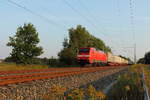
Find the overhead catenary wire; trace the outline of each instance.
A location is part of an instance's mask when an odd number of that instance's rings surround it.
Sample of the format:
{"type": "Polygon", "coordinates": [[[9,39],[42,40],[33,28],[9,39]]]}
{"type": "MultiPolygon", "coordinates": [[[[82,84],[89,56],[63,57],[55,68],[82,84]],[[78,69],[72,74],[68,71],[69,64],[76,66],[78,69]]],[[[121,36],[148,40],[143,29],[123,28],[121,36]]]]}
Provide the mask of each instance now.
{"type": "MultiPolygon", "coordinates": [[[[116,41],[112,41],[113,43],[117,45],[117,51],[119,51],[123,53],[126,53],[126,56],[129,52],[128,51],[124,49],[123,45],[122,45],[118,43],[119,41],[118,42],[116,41]],[[121,46],[120,47],[120,45],[121,45],[121,46]]],[[[121,13],[120,4],[119,0],[118,0],[114,3],[116,3],[117,13],[118,19],[121,18],[121,13]]],[[[119,30],[120,34],[123,33],[122,27],[121,26],[123,25],[119,24],[118,28],[119,26],[119,30]]],[[[120,42],[124,43],[122,42],[126,42],[124,41],[119,38],[120,41],[120,42]]],[[[115,49],[115,51],[116,51],[116,50],[115,49]]],[[[128,56],[129,56],[129,55],[128,54],[128,56]]],[[[130,56],[130,58],[131,58],[131,57],[130,56]]]]}
{"type": "MultiPolygon", "coordinates": [[[[120,0],[116,0],[116,5],[117,13],[118,21],[121,17],[121,11],[120,4],[120,0]]],[[[120,23],[118,23],[119,27],[118,25],[119,31],[117,31],[121,34],[125,32],[122,30],[122,24],[120,23]]],[[[128,53],[128,52],[124,50],[124,47],[121,47],[122,51],[128,53]]],[[[119,40],[123,43],[124,43],[126,42],[121,39],[119,40]]],[[[122,21],[121,19],[120,21],[122,21]]]]}
{"type": "MultiPolygon", "coordinates": [[[[88,18],[83,14],[80,12],[75,8],[66,0],[61,0],[69,7],[82,18],[86,21],[85,22],[89,23],[91,26],[97,30],[99,30],[95,24],[90,20],[88,19],[90,18],[88,18]]],[[[107,35],[102,32],[101,34],[103,34],[103,36],[107,35]]]]}
{"type": "MultiPolygon", "coordinates": [[[[116,4],[117,8],[117,14],[119,20],[121,17],[121,13],[120,4],[119,0],[116,1],[117,5],[116,4]]],[[[120,35],[123,31],[122,30],[122,24],[120,22],[118,28],[119,26],[119,29],[120,35]]],[[[122,41],[122,40],[121,39],[121,41],[122,41]]]]}
{"type": "MultiPolygon", "coordinates": [[[[56,26],[58,26],[64,29],[68,29],[66,27],[61,25],[54,22],[48,18],[40,14],[35,12],[28,8],[19,4],[18,3],[11,0],[7,0],[8,2],[18,7],[23,9],[32,14],[39,17],[40,18],[45,21],[56,26]]],[[[79,15],[83,17],[86,21],[91,23],[91,25],[92,25],[96,28],[94,24],[87,18],[83,15],[81,14],[83,13],[77,12],[79,11],[74,8],[65,0],[67,5],[72,8],[72,10],[76,11],[79,15]]],[[[103,35],[105,35],[104,33],[103,35]]]]}
{"type": "MultiPolygon", "coordinates": [[[[89,17],[95,22],[99,22],[99,20],[97,20],[97,18],[93,15],[95,14],[92,14],[90,10],[88,8],[83,2],[82,0],[78,0],[78,1],[82,8],[84,8],[84,9],[88,14],[89,17]]],[[[105,33],[102,35],[106,37],[106,38],[110,38],[107,40],[112,40],[111,43],[113,41],[114,42],[111,37],[107,34],[106,29],[106,28],[102,26],[103,32],[101,33],[105,33]]],[[[98,31],[100,31],[99,28],[98,31]]]]}
{"type": "Polygon", "coordinates": [[[11,0],[7,0],[8,2],[20,8],[21,8],[35,16],[36,16],[48,23],[52,25],[57,26],[61,28],[66,30],[67,28],[66,27],[61,25],[57,23],[56,23],[48,18],[40,14],[35,12],[28,8],[19,4],[18,3],[11,0]]]}
{"type": "MultiPolygon", "coordinates": [[[[90,20],[80,12],[76,9],[66,0],[61,0],[64,1],[65,4],[69,7],[82,18],[87,22],[90,24],[99,32],[99,28],[97,28],[97,26],[90,20]]],[[[111,38],[111,37],[107,35],[107,34],[102,32],[101,34],[105,37],[109,39],[106,39],[110,41],[110,42],[114,42],[116,45],[117,43],[118,42],[115,43],[111,38]]]]}
{"type": "MultiPolygon", "coordinates": [[[[97,19],[91,11],[90,9],[89,11],[89,9],[84,3],[82,0],[78,0],[78,1],[81,6],[88,14],[91,19],[96,22],[99,22],[99,20],[97,20],[97,19]]],[[[106,35],[106,31],[105,27],[102,26],[103,29],[106,35]]]]}
{"type": "Polygon", "coordinates": [[[134,0],[129,0],[130,12],[130,19],[131,29],[133,36],[133,40],[135,43],[135,29],[134,16],[135,18],[134,13],[134,0]]]}
{"type": "MultiPolygon", "coordinates": [[[[90,10],[89,10],[87,6],[85,6],[85,4],[81,1],[83,0],[78,0],[78,1],[80,4],[83,9],[84,7],[84,10],[88,13],[89,17],[95,21],[95,22],[99,22],[98,21],[95,17],[94,15],[93,17],[93,15],[90,10]]],[[[117,44],[117,48],[121,47],[119,48],[121,49],[116,49],[118,50],[126,53],[128,52],[124,50],[117,41],[115,41],[111,38],[109,37],[111,36],[107,35],[107,38],[111,39],[111,42],[114,42],[112,43],[117,44]]],[[[121,17],[120,12],[119,0],[117,0],[117,13],[119,17],[121,17]]],[[[120,29],[120,34],[122,32],[121,27],[121,25],[119,25],[120,29]]],[[[106,28],[105,30],[103,26],[103,28],[106,35],[107,32],[106,31],[106,28]]],[[[121,39],[120,41],[122,41],[121,39]]],[[[115,49],[115,51],[116,51],[116,50],[115,49]]]]}
{"type": "MultiPolygon", "coordinates": [[[[11,0],[7,0],[8,2],[15,5],[20,8],[21,8],[34,15],[37,16],[46,22],[47,22],[53,25],[58,26],[64,29],[68,29],[63,25],[58,24],[46,17],[40,14],[35,12],[28,8],[15,2],[11,0]]],[[[94,23],[88,18],[79,11],[73,7],[71,6],[73,5],[69,5],[71,4],[66,1],[66,0],[62,0],[65,1],[68,6],[75,12],[79,14],[77,15],[80,15],[84,20],[90,24],[97,30],[98,30],[100,29],[96,27],[98,26],[94,25],[96,24],[94,23]]],[[[102,32],[103,35],[108,38],[108,35],[107,34],[102,32]]],[[[91,15],[93,14],[89,15],[91,16],[91,18],[95,20],[95,21],[97,20],[93,17],[91,15]]],[[[110,40],[113,38],[109,38],[110,40]]],[[[116,43],[117,45],[117,42],[116,43]]]]}
{"type": "MultiPolygon", "coordinates": [[[[47,7],[41,4],[38,4],[38,7],[41,7],[39,8],[45,11],[49,14],[49,12],[51,16],[56,18],[58,18],[58,19],[59,21],[60,16],[59,19],[57,15],[52,12],[52,10],[51,10],[47,7]]],[[[63,21],[61,20],[62,23],[65,28],[67,23],[64,19],[63,21]]]]}
{"type": "MultiPolygon", "coordinates": [[[[88,18],[87,18],[81,13],[73,7],[72,8],[72,4],[71,6],[66,0],[63,1],[66,1],[67,5],[73,9],[71,10],[73,10],[78,13],[78,14],[82,16],[82,18],[86,19],[87,22],[91,22],[92,26],[93,24],[96,29],[95,23],[94,25],[88,18]]],[[[25,8],[26,10],[26,7],[22,7],[25,8]]],[[[104,35],[103,33],[104,37],[106,34],[104,35]]],[[[12,0],[8,0],[10,1],[12,0]]],[[[112,42],[114,42],[113,40],[112,42]]],[[[20,5],[19,4],[19,6],[20,6],[20,5]]],[[[29,10],[29,9],[28,8],[28,10],[29,10]]],[[[31,13],[31,10],[30,11],[31,13]]],[[[33,12],[33,11],[32,10],[32,12],[33,12]]],[[[38,15],[39,15],[39,14],[38,13],[38,15]]],[[[42,17],[43,17],[43,16],[42,15],[42,17]]],[[[109,39],[110,39],[110,38],[109,37],[109,39]]]]}
{"type": "MultiPolygon", "coordinates": [[[[117,5],[116,6],[117,7],[117,16],[118,16],[118,19],[121,18],[121,8],[120,8],[121,6],[120,6],[120,2],[119,2],[120,0],[116,0],[116,3],[117,5]]],[[[120,46],[119,45],[117,46],[118,49],[120,48],[120,49],[122,52],[125,52],[127,55],[129,52],[125,50],[123,46],[120,46]],[[119,46],[119,47],[118,46],[119,46]]],[[[118,28],[119,27],[119,32],[120,32],[120,34],[123,33],[123,30],[122,30],[122,24],[119,24],[118,28]]],[[[123,42],[125,43],[126,42],[120,39],[121,42],[123,43],[123,42]]],[[[129,55],[128,55],[129,56],[129,55]]],[[[131,57],[130,58],[131,58],[131,57]]]]}
{"type": "Polygon", "coordinates": [[[136,47],[135,34],[135,29],[134,16],[135,18],[134,11],[134,4],[135,6],[134,0],[129,0],[130,14],[130,21],[131,27],[131,31],[133,35],[133,43],[134,47],[133,45],[134,53],[134,63],[136,63],[136,47]]]}
{"type": "MultiPolygon", "coordinates": [[[[119,0],[116,1],[117,5],[117,12],[118,18],[121,18],[121,13],[120,4],[119,0]]],[[[130,2],[130,9],[131,9],[130,13],[130,17],[132,21],[131,22],[131,27],[132,25],[133,23],[134,24],[132,19],[133,17],[133,11],[132,2],[130,2]]],[[[122,33],[123,31],[121,25],[122,24],[119,24],[119,28],[120,28],[119,32],[122,33]]],[[[127,53],[129,52],[124,51],[124,47],[120,47],[120,49],[123,49],[121,50],[127,53]]],[[[122,40],[121,40],[121,42],[126,42],[122,40]]],[[[134,47],[129,47],[132,48],[134,47]]],[[[131,1],[132,0],[130,0],[130,1],[131,1]]],[[[134,26],[135,25],[133,25],[133,26],[134,26]]],[[[133,30],[132,29],[132,31],[133,31],[133,30]]],[[[134,38],[133,37],[133,39],[134,39],[134,38]]]]}
{"type": "MultiPolygon", "coordinates": [[[[91,12],[88,8],[84,3],[82,0],[78,0],[79,3],[79,2],[82,8],[84,8],[85,11],[87,12],[90,18],[93,19],[95,22],[99,22],[99,20],[96,19],[96,17],[91,12]]],[[[102,29],[104,30],[106,36],[107,35],[107,38],[111,39],[111,42],[115,43],[115,44],[118,44],[118,42],[113,40],[113,38],[112,38],[107,34],[106,30],[108,30],[104,27],[102,29]]],[[[119,1],[117,2],[117,7],[118,9],[117,10],[118,10],[118,14],[120,18],[120,8],[118,3],[119,3],[119,1]]],[[[120,32],[121,32],[121,28],[120,28],[120,32]]],[[[120,25],[119,25],[120,26],[120,25]]],[[[121,40],[122,41],[122,40],[121,40]]],[[[119,44],[120,45],[120,44],[119,44]]],[[[118,46],[118,45],[117,46],[118,46]]]]}

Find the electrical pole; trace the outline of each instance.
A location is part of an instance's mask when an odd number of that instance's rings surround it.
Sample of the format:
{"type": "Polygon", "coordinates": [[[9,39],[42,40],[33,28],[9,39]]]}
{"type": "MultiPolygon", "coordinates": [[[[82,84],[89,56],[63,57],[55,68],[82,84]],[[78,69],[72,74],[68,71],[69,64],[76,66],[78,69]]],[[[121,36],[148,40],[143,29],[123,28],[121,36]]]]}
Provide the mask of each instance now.
{"type": "Polygon", "coordinates": [[[133,61],[136,65],[136,43],[134,43],[133,46],[129,47],[122,47],[125,48],[131,48],[133,51],[133,61]]]}
{"type": "Polygon", "coordinates": [[[136,42],[134,45],[134,62],[136,65],[136,42]]]}

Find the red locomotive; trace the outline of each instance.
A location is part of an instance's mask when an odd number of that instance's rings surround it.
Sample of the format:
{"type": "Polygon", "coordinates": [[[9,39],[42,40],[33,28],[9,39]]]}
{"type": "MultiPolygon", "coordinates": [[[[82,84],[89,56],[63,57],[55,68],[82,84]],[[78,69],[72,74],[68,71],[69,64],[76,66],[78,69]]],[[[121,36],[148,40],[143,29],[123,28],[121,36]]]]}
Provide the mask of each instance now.
{"type": "Polygon", "coordinates": [[[97,65],[124,65],[128,64],[128,60],[125,59],[120,57],[120,56],[113,55],[112,53],[107,53],[107,54],[102,51],[98,50],[94,49],[96,48],[88,47],[84,47],[86,48],[81,48],[80,47],[79,52],[77,56],[78,63],[82,66],[84,66],[86,64],[93,64],[94,66],[97,65]]]}
{"type": "Polygon", "coordinates": [[[77,58],[80,65],[82,65],[82,66],[86,64],[107,64],[107,55],[102,51],[97,50],[94,48],[86,47],[88,48],[80,48],[79,51],[77,58]]]}

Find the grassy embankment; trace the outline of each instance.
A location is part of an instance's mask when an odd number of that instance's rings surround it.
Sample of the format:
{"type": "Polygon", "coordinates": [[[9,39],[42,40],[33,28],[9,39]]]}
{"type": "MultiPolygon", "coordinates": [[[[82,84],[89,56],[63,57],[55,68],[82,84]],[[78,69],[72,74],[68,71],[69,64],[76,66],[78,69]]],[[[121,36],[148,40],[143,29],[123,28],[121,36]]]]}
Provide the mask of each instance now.
{"type": "MultiPolygon", "coordinates": [[[[100,91],[96,91],[96,89],[94,87],[90,86],[86,89],[75,89],[71,91],[71,92],[66,95],[64,95],[64,92],[67,90],[63,87],[59,86],[55,86],[50,89],[51,91],[51,93],[50,94],[45,96],[46,99],[44,100],[52,100],[52,96],[53,98],[53,100],[143,100],[143,94],[144,92],[142,83],[142,79],[141,75],[142,73],[142,69],[146,67],[146,65],[133,65],[129,70],[129,72],[123,75],[119,76],[116,84],[115,84],[107,95],[104,94],[100,91]]],[[[150,73],[149,74],[150,76],[150,73]]],[[[150,83],[150,80],[149,81],[150,83]]],[[[150,87],[150,84],[149,85],[150,87]]]]}
{"type": "Polygon", "coordinates": [[[90,85],[86,88],[82,89],[84,88],[78,88],[74,89],[66,94],[65,95],[66,89],[66,88],[62,86],[57,85],[53,85],[50,89],[50,93],[46,95],[43,96],[44,100],[105,100],[106,97],[104,93],[100,91],[98,91],[91,85],[90,85]]]}
{"type": "Polygon", "coordinates": [[[137,64],[137,65],[130,66],[132,67],[129,70],[129,72],[123,75],[119,76],[117,83],[115,84],[109,94],[111,94],[108,96],[108,100],[142,100],[144,99],[143,94],[144,92],[142,80],[142,75],[143,69],[144,69],[148,66],[146,65],[137,64]]]}
{"type": "Polygon", "coordinates": [[[17,65],[13,63],[0,63],[0,71],[7,71],[20,70],[25,70],[38,69],[44,69],[49,67],[45,65],[23,65],[21,64],[17,65]]]}
{"type": "Polygon", "coordinates": [[[148,88],[149,95],[150,97],[150,65],[148,65],[144,67],[144,70],[145,82],[148,88]]]}
{"type": "Polygon", "coordinates": [[[81,67],[78,65],[37,65],[39,64],[35,65],[26,65],[20,64],[10,63],[6,63],[2,62],[4,63],[0,63],[0,71],[8,71],[21,70],[25,70],[38,69],[54,68],[70,67],[81,67]]]}

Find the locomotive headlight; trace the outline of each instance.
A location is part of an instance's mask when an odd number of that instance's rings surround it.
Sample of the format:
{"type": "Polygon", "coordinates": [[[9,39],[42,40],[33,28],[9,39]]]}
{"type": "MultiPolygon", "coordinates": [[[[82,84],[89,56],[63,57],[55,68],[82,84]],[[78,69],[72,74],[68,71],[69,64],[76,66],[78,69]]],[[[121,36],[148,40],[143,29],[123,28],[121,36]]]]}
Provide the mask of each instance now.
{"type": "Polygon", "coordinates": [[[90,57],[90,55],[84,55],[84,57],[90,57]]]}
{"type": "Polygon", "coordinates": [[[78,57],[90,57],[90,55],[78,55],[78,57]]]}

